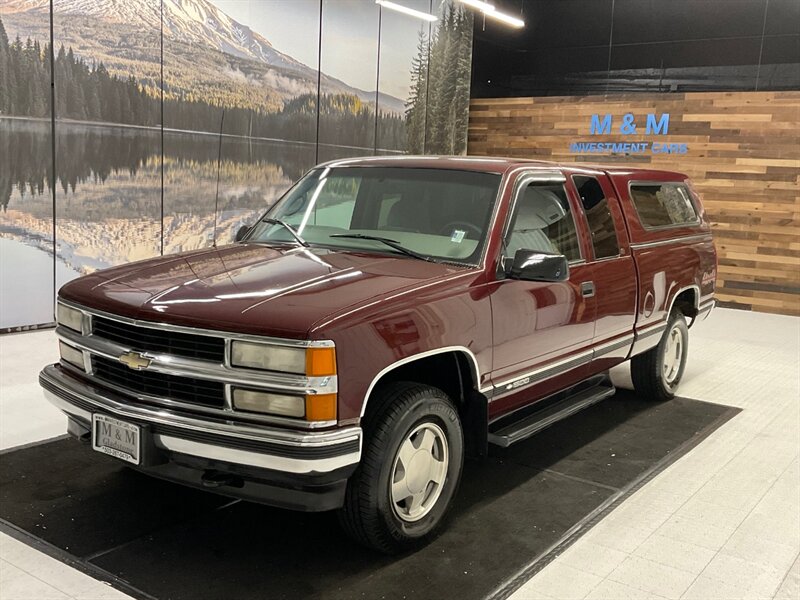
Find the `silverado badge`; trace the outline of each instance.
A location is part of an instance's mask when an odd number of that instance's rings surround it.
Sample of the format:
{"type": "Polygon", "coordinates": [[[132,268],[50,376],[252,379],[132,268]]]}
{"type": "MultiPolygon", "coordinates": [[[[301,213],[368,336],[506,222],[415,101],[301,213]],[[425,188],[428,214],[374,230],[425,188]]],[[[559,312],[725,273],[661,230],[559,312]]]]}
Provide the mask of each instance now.
{"type": "Polygon", "coordinates": [[[136,370],[142,370],[147,368],[151,364],[151,360],[139,353],[135,352],[128,352],[118,357],[118,360],[131,369],[136,370]]]}

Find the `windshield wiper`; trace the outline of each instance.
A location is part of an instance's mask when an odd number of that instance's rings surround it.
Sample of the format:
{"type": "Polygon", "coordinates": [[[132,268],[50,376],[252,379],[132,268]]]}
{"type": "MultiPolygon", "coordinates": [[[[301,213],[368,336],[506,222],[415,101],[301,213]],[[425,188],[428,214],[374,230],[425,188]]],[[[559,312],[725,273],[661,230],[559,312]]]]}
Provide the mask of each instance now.
{"type": "Polygon", "coordinates": [[[403,246],[395,240],[387,238],[362,234],[331,234],[330,237],[339,238],[359,239],[377,241],[385,244],[401,253],[414,258],[430,262],[437,262],[432,258],[414,251],[403,246]]]}
{"type": "Polygon", "coordinates": [[[311,245],[306,241],[289,225],[285,222],[279,219],[269,218],[266,217],[261,220],[267,223],[281,226],[286,229],[299,244],[304,247],[308,247],[311,245]]]}

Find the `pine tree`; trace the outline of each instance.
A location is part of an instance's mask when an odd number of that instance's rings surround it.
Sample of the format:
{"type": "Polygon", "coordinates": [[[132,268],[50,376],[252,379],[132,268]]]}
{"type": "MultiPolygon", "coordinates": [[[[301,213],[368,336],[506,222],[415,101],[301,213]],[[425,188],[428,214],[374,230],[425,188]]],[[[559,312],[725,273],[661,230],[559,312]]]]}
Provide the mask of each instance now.
{"type": "Polygon", "coordinates": [[[473,13],[461,9],[457,22],[458,46],[456,57],[454,103],[455,118],[453,127],[452,154],[466,154],[467,146],[472,55],[473,25],[473,13]]]}
{"type": "Polygon", "coordinates": [[[11,106],[11,96],[14,92],[11,86],[11,60],[10,49],[7,34],[1,17],[0,19],[0,114],[6,114],[10,112],[11,106]]]}
{"type": "Polygon", "coordinates": [[[424,152],[425,138],[428,73],[429,47],[427,35],[421,29],[419,36],[416,55],[412,62],[411,77],[411,90],[409,98],[406,104],[406,150],[411,153],[420,154],[424,152]]]}

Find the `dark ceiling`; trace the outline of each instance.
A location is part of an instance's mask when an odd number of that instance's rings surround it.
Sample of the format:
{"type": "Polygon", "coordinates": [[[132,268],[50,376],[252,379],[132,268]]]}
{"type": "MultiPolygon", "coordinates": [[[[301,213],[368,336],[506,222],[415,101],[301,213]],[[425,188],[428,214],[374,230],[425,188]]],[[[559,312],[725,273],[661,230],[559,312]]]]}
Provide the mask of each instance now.
{"type": "Polygon", "coordinates": [[[476,15],[473,62],[473,97],[563,95],[647,91],[762,90],[800,89],[800,0],[495,0],[497,8],[526,20],[525,29],[515,30],[476,15]]]}

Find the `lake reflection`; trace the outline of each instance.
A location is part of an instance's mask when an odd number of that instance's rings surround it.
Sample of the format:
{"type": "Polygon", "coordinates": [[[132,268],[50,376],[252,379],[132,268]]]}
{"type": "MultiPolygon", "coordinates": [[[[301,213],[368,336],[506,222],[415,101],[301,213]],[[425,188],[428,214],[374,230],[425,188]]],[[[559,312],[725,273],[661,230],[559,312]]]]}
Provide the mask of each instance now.
{"type": "MultiPolygon", "coordinates": [[[[120,127],[64,124],[57,123],[57,169],[56,204],[58,255],[82,273],[161,252],[161,147],[160,131],[120,127]]],[[[195,248],[210,244],[214,226],[214,210],[220,148],[218,136],[165,131],[164,139],[164,252],[195,248]]],[[[226,137],[222,142],[219,169],[219,198],[218,241],[230,239],[234,228],[269,205],[314,162],[314,146],[226,137]]],[[[33,238],[52,234],[52,202],[49,184],[50,149],[49,122],[0,118],[0,155],[10,158],[0,166],[0,232],[11,237],[33,238]]]]}
{"type": "MultiPolygon", "coordinates": [[[[158,255],[162,249],[162,173],[161,134],[159,130],[57,122],[56,134],[56,243],[57,269],[67,279],[102,268],[158,255]]],[[[213,241],[219,156],[219,195],[216,227],[218,243],[230,242],[240,225],[252,222],[315,162],[314,145],[224,137],[221,146],[217,135],[164,131],[163,176],[163,252],[168,253],[210,246],[213,241]]],[[[50,122],[42,120],[0,118],[0,235],[3,239],[3,298],[14,292],[8,289],[11,262],[20,267],[40,256],[45,257],[40,240],[52,240],[53,214],[49,172],[51,162],[50,122]]],[[[29,317],[0,318],[0,328],[42,322],[38,310],[31,309],[29,317]]],[[[43,297],[52,298],[52,268],[48,274],[29,272],[37,281],[43,297]]]]}
{"type": "MultiPolygon", "coordinates": [[[[42,324],[52,322],[54,318],[54,265],[52,254],[46,250],[48,245],[52,248],[52,243],[47,244],[43,239],[41,247],[34,247],[13,239],[2,237],[0,241],[0,306],[0,329],[12,328],[34,324],[42,324]]],[[[60,261],[55,262],[55,284],[59,287],[78,274],[60,261]]]]}

